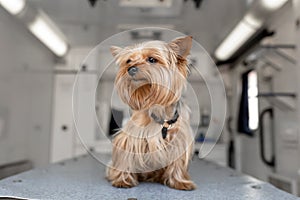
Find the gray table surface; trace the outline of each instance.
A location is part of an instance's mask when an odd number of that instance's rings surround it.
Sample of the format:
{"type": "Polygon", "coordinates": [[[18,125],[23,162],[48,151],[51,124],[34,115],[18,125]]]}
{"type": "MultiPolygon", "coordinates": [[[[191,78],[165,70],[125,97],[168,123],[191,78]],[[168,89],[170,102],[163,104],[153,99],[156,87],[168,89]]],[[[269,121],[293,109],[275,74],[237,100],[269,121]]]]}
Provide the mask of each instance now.
{"type": "Polygon", "coordinates": [[[141,183],[136,187],[129,189],[113,188],[105,179],[105,167],[97,162],[92,158],[88,156],[78,158],[55,164],[43,169],[36,169],[13,176],[0,181],[0,199],[4,197],[15,197],[29,199],[102,199],[124,199],[126,200],[131,198],[140,200],[149,199],[153,200],[158,199],[183,199],[224,200],[228,199],[233,200],[293,200],[298,198],[280,190],[267,183],[258,180],[252,177],[238,173],[231,169],[219,166],[215,164],[196,158],[192,161],[190,169],[191,176],[198,187],[195,191],[183,191],[175,190],[159,184],[153,183],[141,183]]]}

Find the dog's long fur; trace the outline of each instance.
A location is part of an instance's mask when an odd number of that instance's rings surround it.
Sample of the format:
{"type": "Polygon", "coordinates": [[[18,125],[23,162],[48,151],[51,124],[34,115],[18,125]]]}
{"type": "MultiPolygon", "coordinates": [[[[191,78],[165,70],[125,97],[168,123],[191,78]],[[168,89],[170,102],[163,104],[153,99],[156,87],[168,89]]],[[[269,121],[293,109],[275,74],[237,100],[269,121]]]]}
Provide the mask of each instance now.
{"type": "Polygon", "coordinates": [[[189,108],[185,105],[181,99],[182,91],[186,86],[188,70],[186,57],[189,53],[192,43],[192,38],[189,36],[176,39],[168,43],[160,41],[151,41],[124,48],[116,47],[112,47],[111,52],[116,59],[116,63],[120,66],[115,82],[115,85],[122,100],[129,105],[133,112],[129,122],[119,131],[113,140],[113,148],[112,161],[110,165],[107,169],[107,178],[115,187],[131,187],[137,185],[139,181],[149,181],[158,182],[169,186],[173,188],[184,190],[191,190],[195,188],[195,184],[190,179],[188,172],[188,166],[193,150],[193,136],[189,121],[189,108]],[[151,117],[151,113],[162,119],[172,119],[176,110],[180,116],[177,121],[168,131],[167,137],[163,140],[161,132],[162,126],[151,117]],[[133,66],[138,67],[138,72],[133,76],[128,75],[128,69],[133,66]],[[154,63],[149,62],[149,56],[155,59],[154,63]]]}

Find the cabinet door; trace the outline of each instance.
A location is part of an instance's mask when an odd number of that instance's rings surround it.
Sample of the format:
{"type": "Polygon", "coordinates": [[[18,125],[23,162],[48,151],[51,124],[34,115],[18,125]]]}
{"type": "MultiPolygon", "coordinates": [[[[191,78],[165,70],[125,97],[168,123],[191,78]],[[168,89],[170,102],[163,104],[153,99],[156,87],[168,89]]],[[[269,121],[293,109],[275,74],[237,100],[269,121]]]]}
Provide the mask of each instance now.
{"type": "Polygon", "coordinates": [[[53,120],[51,144],[51,151],[50,162],[55,162],[66,159],[71,158],[73,155],[74,131],[73,125],[72,106],[72,97],[73,85],[75,78],[75,74],[60,74],[55,76],[54,90],[53,113],[53,120]]]}

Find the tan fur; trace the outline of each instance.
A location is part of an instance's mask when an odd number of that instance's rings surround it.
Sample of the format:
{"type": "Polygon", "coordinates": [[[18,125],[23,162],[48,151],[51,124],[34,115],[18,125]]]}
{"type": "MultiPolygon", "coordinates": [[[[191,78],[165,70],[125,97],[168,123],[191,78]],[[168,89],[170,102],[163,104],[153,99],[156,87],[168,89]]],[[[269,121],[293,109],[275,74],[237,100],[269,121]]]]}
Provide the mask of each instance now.
{"type": "Polygon", "coordinates": [[[117,62],[120,68],[116,77],[115,84],[119,95],[124,102],[128,104],[133,111],[129,121],[117,134],[113,140],[113,146],[112,161],[107,170],[107,179],[111,182],[113,186],[126,188],[136,186],[139,181],[148,181],[161,183],[173,188],[183,190],[190,190],[195,189],[195,185],[190,179],[188,172],[188,166],[193,150],[193,135],[189,123],[189,108],[181,100],[182,91],[186,86],[186,80],[188,72],[186,57],[189,53],[192,42],[192,37],[177,38],[168,44],[161,41],[151,41],[124,48],[116,47],[112,47],[111,51],[117,62]],[[162,126],[154,121],[151,116],[152,112],[161,119],[172,119],[177,108],[179,115],[177,122],[168,130],[167,138],[163,139],[161,133],[162,126]],[[136,66],[139,69],[134,78],[128,74],[128,69],[132,66],[136,66]],[[146,60],[150,57],[156,58],[157,62],[151,64],[146,60]]]}

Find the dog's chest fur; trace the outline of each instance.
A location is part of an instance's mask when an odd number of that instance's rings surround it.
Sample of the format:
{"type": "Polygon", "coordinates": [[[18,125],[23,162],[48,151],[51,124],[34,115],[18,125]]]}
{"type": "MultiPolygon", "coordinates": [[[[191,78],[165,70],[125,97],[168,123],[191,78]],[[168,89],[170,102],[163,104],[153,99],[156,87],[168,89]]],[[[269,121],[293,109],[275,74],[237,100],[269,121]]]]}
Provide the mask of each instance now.
{"type": "MultiPolygon", "coordinates": [[[[167,137],[163,139],[161,134],[162,126],[153,120],[149,115],[149,111],[149,110],[141,112],[142,111],[133,112],[131,119],[122,129],[119,134],[115,138],[115,143],[119,148],[126,149],[123,153],[124,159],[128,162],[132,163],[131,167],[135,169],[129,169],[127,170],[146,171],[150,171],[161,168],[169,164],[185,153],[189,152],[189,148],[191,148],[193,139],[191,130],[189,125],[188,112],[188,108],[181,107],[179,112],[180,116],[178,120],[168,131],[167,137]]],[[[166,116],[170,117],[173,113],[173,109],[169,109],[171,113],[164,113],[164,111],[153,109],[150,112],[154,112],[159,116],[166,116]]]]}

